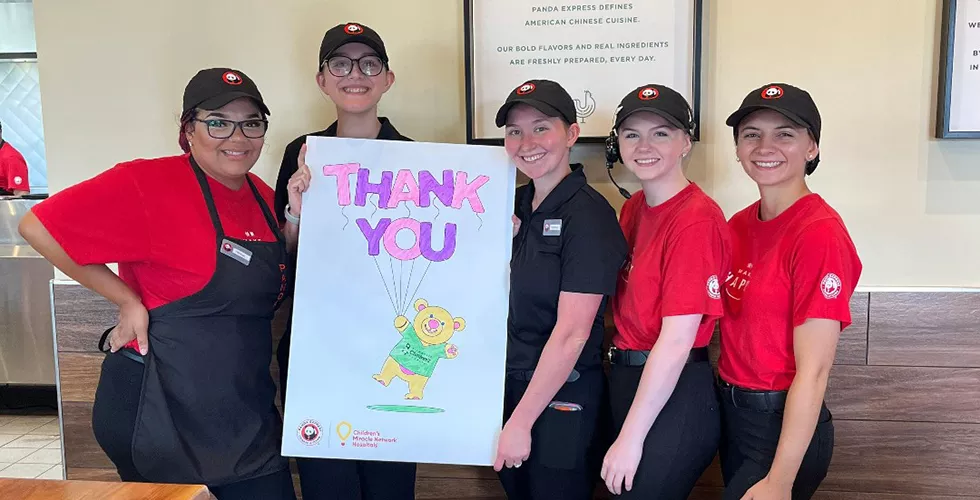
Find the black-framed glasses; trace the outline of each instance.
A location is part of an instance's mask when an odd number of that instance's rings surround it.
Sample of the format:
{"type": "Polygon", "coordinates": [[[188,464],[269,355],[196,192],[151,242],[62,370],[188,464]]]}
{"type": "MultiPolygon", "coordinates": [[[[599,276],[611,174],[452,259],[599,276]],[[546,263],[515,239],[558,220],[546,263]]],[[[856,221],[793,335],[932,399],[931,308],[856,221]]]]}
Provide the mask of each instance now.
{"type": "Polygon", "coordinates": [[[194,119],[193,121],[204,123],[207,127],[208,132],[211,137],[217,139],[227,139],[231,137],[237,128],[241,128],[243,135],[248,138],[255,139],[264,137],[268,128],[268,121],[263,119],[252,119],[241,121],[235,121],[224,119],[211,118],[209,119],[194,119]]]}
{"type": "Polygon", "coordinates": [[[344,77],[351,73],[356,63],[361,73],[365,76],[371,77],[380,74],[384,67],[384,63],[378,55],[367,55],[357,59],[353,59],[346,56],[339,55],[328,58],[325,63],[329,72],[336,77],[344,77]]]}

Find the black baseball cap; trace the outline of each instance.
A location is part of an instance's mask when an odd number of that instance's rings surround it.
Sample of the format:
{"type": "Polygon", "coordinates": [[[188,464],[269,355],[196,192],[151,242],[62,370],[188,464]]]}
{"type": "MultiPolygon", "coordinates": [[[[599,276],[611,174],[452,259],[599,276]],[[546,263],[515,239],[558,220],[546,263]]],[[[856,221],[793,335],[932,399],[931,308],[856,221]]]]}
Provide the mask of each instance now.
{"type": "Polygon", "coordinates": [[[728,117],[726,124],[736,129],[739,123],[752,112],[762,109],[770,109],[780,113],[799,125],[808,129],[812,134],[815,141],[819,144],[821,125],[821,117],[814,101],[808,92],[797,87],[783,83],[770,83],[752,91],[744,98],[740,107],[728,117]]]}
{"type": "Polygon", "coordinates": [[[384,43],[378,33],[369,27],[355,22],[348,22],[330,28],[325,34],[320,47],[318,65],[318,71],[322,70],[322,65],[332,53],[347,43],[357,42],[362,43],[373,49],[385,64],[389,62],[384,43]]]}
{"type": "Polygon", "coordinates": [[[635,89],[622,99],[616,114],[613,129],[618,129],[626,118],[639,111],[649,111],[661,116],[674,126],[693,134],[695,127],[692,110],[686,99],[678,92],[666,86],[654,84],[648,84],[635,89]]]}
{"type": "Polygon", "coordinates": [[[183,113],[195,108],[211,110],[217,109],[237,99],[244,97],[251,98],[265,115],[271,114],[254,82],[243,72],[229,68],[208,68],[200,71],[190,80],[185,88],[183,96],[183,113]]]}
{"type": "Polygon", "coordinates": [[[551,80],[538,79],[527,81],[514,89],[507,98],[496,114],[496,127],[503,127],[506,123],[508,113],[513,106],[523,103],[531,106],[548,116],[561,118],[569,125],[577,122],[576,106],[572,98],[562,86],[551,80]]]}

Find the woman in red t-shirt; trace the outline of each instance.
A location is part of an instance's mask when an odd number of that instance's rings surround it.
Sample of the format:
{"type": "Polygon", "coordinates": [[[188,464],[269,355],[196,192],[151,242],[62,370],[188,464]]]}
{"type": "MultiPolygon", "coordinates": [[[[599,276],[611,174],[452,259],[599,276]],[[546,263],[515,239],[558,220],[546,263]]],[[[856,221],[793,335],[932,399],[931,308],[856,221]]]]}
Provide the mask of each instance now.
{"type": "Polygon", "coordinates": [[[251,172],[263,146],[269,112],[256,85],[242,72],[226,68],[201,70],[185,88],[179,141],[185,155],[125,162],[91,179],[61,191],[33,208],[20,225],[21,234],[43,255],[68,276],[119,306],[119,323],[103,335],[99,349],[108,340],[110,352],[104,360],[93,409],[93,428],[96,438],[124,481],[207,484],[218,500],[295,499],[287,462],[279,453],[282,425],[275,401],[276,388],[269,370],[272,353],[271,320],[287,289],[286,258],[287,244],[295,244],[295,230],[286,238],[270,209],[274,191],[251,172]],[[104,264],[119,263],[118,277],[104,264]]]}
{"type": "Polygon", "coordinates": [[[692,149],[693,120],[690,105],[677,91],[661,85],[643,85],[622,99],[607,145],[609,166],[618,159],[641,181],[642,195],[630,197],[620,212],[620,222],[630,251],[611,305],[617,330],[607,357],[610,363],[610,403],[618,436],[606,454],[601,473],[609,491],[624,498],[685,500],[717,452],[720,435],[719,405],[707,349],[716,321],[723,315],[719,281],[727,274],[731,251],[729,233],[722,210],[700,188],[685,177],[681,161],[692,149]]]}
{"type": "Polygon", "coordinates": [[[808,189],[804,176],[812,174],[819,161],[820,115],[809,93],[789,84],[769,84],[750,92],[726,123],[733,128],[738,160],[749,177],[758,185],[761,199],[733,216],[729,222],[733,238],[733,266],[725,284],[726,314],[721,323],[721,350],[719,364],[724,439],[721,446],[721,463],[726,486],[724,499],[810,499],[827,473],[833,449],[834,431],[831,414],[822,403],[840,332],[851,323],[850,299],[863,268],[842,219],[822,198],[808,189]]]}

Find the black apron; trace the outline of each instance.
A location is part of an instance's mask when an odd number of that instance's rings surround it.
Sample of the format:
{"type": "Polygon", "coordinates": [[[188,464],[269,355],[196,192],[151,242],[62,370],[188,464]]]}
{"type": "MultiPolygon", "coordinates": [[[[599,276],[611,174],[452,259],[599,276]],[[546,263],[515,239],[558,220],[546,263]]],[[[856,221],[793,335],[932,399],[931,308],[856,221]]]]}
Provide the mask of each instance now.
{"type": "Polygon", "coordinates": [[[132,446],[134,464],[143,476],[155,482],[196,483],[217,486],[287,469],[288,461],[279,454],[283,425],[275,402],[276,389],[270,371],[273,343],[271,326],[274,313],[282,302],[287,286],[285,242],[276,222],[251,180],[247,182],[278,241],[260,242],[231,239],[224,234],[204,172],[192,157],[190,161],[201,188],[217,235],[215,272],[205,287],[197,293],[149,311],[149,343],[139,408],[132,446]]]}

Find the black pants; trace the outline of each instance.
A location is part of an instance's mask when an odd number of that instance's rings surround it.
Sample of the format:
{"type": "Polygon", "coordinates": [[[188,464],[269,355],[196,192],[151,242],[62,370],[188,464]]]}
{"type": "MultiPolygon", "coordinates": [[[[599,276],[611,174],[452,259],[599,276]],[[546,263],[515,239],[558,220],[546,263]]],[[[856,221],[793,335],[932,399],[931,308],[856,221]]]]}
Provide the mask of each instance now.
{"type": "MultiPolygon", "coordinates": [[[[415,500],[416,469],[416,463],[326,459],[295,458],[299,472],[303,500],[415,500]]],[[[287,326],[286,332],[277,348],[277,359],[280,369],[280,390],[283,406],[285,406],[290,335],[291,328],[287,326]]]]}
{"type": "MultiPolygon", "coordinates": [[[[583,371],[578,380],[564,384],[552,400],[581,405],[582,411],[560,411],[549,407],[545,409],[534,424],[531,431],[531,450],[528,460],[519,468],[505,468],[500,471],[499,477],[509,500],[591,500],[596,482],[595,468],[590,463],[590,449],[596,430],[596,425],[604,395],[604,378],[601,369],[583,371]]],[[[528,381],[518,380],[508,377],[505,385],[504,422],[508,420],[527,389],[528,381]]]]}
{"type": "MultiPolygon", "coordinates": [[[[652,426],[644,441],[642,456],[630,491],[623,490],[622,499],[686,500],[705,469],[709,466],[717,452],[721,436],[721,413],[710,362],[689,362],[683,369],[675,389],[652,426]]],[[[640,382],[644,366],[612,365],[610,375],[610,399],[617,436],[624,423],[640,382]]]]}
{"type": "MultiPolygon", "coordinates": [[[[143,365],[117,352],[106,356],[103,365],[93,408],[93,429],[97,442],[116,467],[121,480],[128,482],[154,482],[140,475],[133,461],[132,450],[133,437],[142,387],[143,365]]],[[[207,485],[211,492],[218,500],[296,500],[289,469],[285,469],[274,473],[229,484],[218,486],[207,485]]]]}
{"type": "MultiPolygon", "coordinates": [[[[765,411],[738,407],[729,399],[722,397],[723,419],[723,440],[721,446],[720,457],[725,486],[724,500],[739,500],[745,492],[768,474],[774,459],[783,421],[783,410],[765,411]]],[[[793,485],[792,500],[807,500],[811,498],[826,475],[832,457],[834,442],[834,427],[831,412],[822,404],[816,428],[793,485]]]]}

